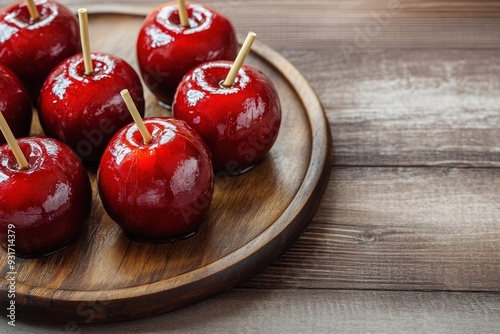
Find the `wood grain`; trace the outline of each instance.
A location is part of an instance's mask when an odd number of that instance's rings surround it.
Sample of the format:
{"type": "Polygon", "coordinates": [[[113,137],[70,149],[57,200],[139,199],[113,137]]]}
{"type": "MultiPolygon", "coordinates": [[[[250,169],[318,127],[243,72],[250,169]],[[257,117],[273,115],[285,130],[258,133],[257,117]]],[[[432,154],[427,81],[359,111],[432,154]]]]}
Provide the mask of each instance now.
{"type": "MultiPolygon", "coordinates": [[[[331,141],[328,124],[319,100],[303,77],[287,60],[265,45],[255,42],[246,62],[256,66],[270,77],[275,85],[284,111],[279,135],[270,153],[261,164],[243,175],[236,177],[217,176],[214,198],[202,226],[192,238],[174,243],[154,245],[132,242],[106,214],[98,197],[96,187],[95,166],[88,166],[94,191],[93,209],[88,228],[73,246],[52,256],[40,259],[17,259],[16,264],[16,300],[18,311],[31,318],[58,321],[65,319],[83,321],[77,311],[81,304],[99,302],[104,306],[96,313],[96,322],[107,322],[151,316],[173,310],[202,300],[242,282],[255,274],[280,255],[299,235],[314,216],[327,183],[331,168],[331,141]]],[[[144,18],[133,16],[90,18],[92,44],[118,56],[136,47],[130,42],[124,49],[122,41],[133,41],[144,18]],[[112,25],[113,20],[119,20],[119,25],[112,25]],[[124,39],[116,43],[118,34],[124,39]]],[[[149,93],[147,115],[166,115],[167,111],[160,107],[149,93]]],[[[0,301],[5,307],[9,302],[7,295],[7,280],[0,281],[0,301]]],[[[9,271],[6,253],[0,253],[0,271],[4,278],[9,271]]],[[[41,133],[40,125],[34,122],[33,134],[41,133]]],[[[129,51],[125,59],[132,58],[129,51]]]]}
{"type": "Polygon", "coordinates": [[[288,51],[283,54],[295,64],[313,85],[327,111],[334,140],[334,164],[340,166],[434,166],[500,167],[500,91],[499,66],[500,50],[419,50],[405,51],[385,50],[378,52],[366,52],[356,53],[347,58],[333,59],[331,51],[288,51]]]}
{"type": "Polygon", "coordinates": [[[495,291],[500,291],[500,193],[500,169],[418,168],[352,168],[334,168],[325,196],[328,200],[323,202],[314,220],[290,250],[258,276],[246,283],[244,287],[261,288],[367,289],[414,290],[495,291]]]}
{"type": "MultiPolygon", "coordinates": [[[[202,303],[174,312],[169,315],[121,324],[93,325],[77,325],[70,323],[63,325],[41,325],[36,323],[18,324],[15,329],[23,333],[51,334],[58,333],[71,333],[79,329],[82,334],[93,333],[156,333],[168,331],[168,333],[332,333],[439,333],[443,334],[470,333],[496,333],[500,325],[500,294],[488,294],[417,292],[302,290],[272,290],[235,289],[202,303]]],[[[84,309],[89,320],[92,316],[92,307],[84,309]]]]}

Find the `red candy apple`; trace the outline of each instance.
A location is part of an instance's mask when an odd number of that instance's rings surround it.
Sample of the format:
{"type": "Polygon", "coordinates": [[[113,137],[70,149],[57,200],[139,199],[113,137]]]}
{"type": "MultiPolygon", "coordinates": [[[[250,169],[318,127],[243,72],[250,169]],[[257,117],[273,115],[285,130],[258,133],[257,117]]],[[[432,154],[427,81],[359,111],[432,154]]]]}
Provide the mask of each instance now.
{"type": "Polygon", "coordinates": [[[234,175],[242,173],[250,169],[264,158],[276,140],[281,121],[281,106],[277,92],[270,78],[256,68],[243,63],[250,50],[256,34],[250,31],[234,62],[222,61],[208,62],[193,69],[183,78],[177,89],[173,105],[173,116],[184,121],[194,129],[198,131],[212,152],[214,170],[225,174],[234,175]]]}
{"type": "Polygon", "coordinates": [[[187,15],[189,19],[189,26],[185,27],[180,24],[179,7],[176,3],[171,2],[158,7],[147,16],[140,30],[137,42],[137,56],[141,74],[145,83],[161,102],[171,105],[176,88],[183,76],[192,68],[207,61],[216,60],[233,60],[237,53],[237,42],[234,29],[229,21],[214,10],[206,6],[198,4],[187,4],[187,15]]]}
{"type": "MultiPolygon", "coordinates": [[[[0,112],[3,114],[15,137],[24,137],[29,135],[32,117],[32,110],[29,98],[23,85],[14,73],[6,67],[0,65],[0,112]]],[[[6,144],[4,138],[0,135],[0,145],[6,144]]]]}
{"type": "Polygon", "coordinates": [[[0,147],[0,245],[5,251],[10,246],[18,256],[44,256],[58,251],[64,248],[77,238],[85,224],[90,212],[91,202],[91,188],[88,175],[77,157],[66,145],[53,139],[35,137],[19,139],[19,145],[30,167],[22,169],[17,162],[11,150],[7,144],[0,147]]]}
{"type": "Polygon", "coordinates": [[[119,224],[129,237],[138,241],[157,242],[171,241],[192,235],[198,228],[210,205],[213,194],[213,174],[209,151],[199,135],[187,126],[183,121],[158,117],[144,120],[145,127],[150,134],[151,142],[147,142],[135,124],[130,124],[118,132],[109,144],[102,158],[98,172],[98,189],[105,208],[110,217],[119,224]]]}
{"type": "Polygon", "coordinates": [[[137,74],[131,66],[122,59],[103,53],[92,53],[93,73],[85,74],[83,55],[79,54],[73,56],[61,63],[48,77],[42,88],[39,100],[39,114],[42,126],[47,136],[56,138],[66,143],[85,161],[98,161],[109,141],[118,130],[133,121],[120,95],[120,91],[124,88],[129,89],[136,104],[143,115],[145,104],[141,82],[137,74]]]}
{"type": "Polygon", "coordinates": [[[240,70],[232,87],[226,87],[222,84],[232,66],[232,62],[218,61],[203,64],[190,71],[182,80],[177,90],[173,105],[173,114],[175,118],[184,120],[187,124],[200,133],[210,149],[213,157],[213,164],[215,172],[224,172],[232,175],[242,173],[255,165],[264,158],[274,143],[277,136],[281,121],[281,108],[278,95],[272,82],[266,75],[254,67],[245,64],[240,70]]]}
{"type": "Polygon", "coordinates": [[[78,23],[76,17],[64,6],[54,1],[48,0],[37,0],[36,5],[40,18],[32,19],[25,2],[17,2],[0,11],[0,63],[14,71],[24,84],[27,89],[34,105],[35,104],[41,87],[49,72],[64,59],[80,51],[80,39],[78,33],[78,23]]]}
{"type": "Polygon", "coordinates": [[[143,115],[145,104],[142,85],[136,72],[126,61],[105,53],[91,53],[89,40],[87,10],[83,8],[78,10],[83,53],[74,55],[64,61],[50,73],[42,88],[39,99],[39,115],[42,126],[48,136],[56,138],[68,144],[84,161],[98,161],[108,142],[119,129],[132,121],[126,105],[120,95],[120,91],[125,88],[131,92],[134,101],[143,115]]]}

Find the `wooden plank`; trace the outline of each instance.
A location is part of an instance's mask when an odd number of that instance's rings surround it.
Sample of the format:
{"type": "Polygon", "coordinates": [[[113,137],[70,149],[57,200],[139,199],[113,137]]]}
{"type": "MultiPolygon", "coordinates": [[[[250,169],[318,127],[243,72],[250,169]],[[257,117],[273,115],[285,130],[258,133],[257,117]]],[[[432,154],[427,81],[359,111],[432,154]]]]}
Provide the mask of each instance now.
{"type": "Polygon", "coordinates": [[[344,47],[351,47],[366,50],[392,49],[396,50],[431,49],[499,49],[498,41],[500,37],[500,21],[495,18],[407,18],[400,16],[393,16],[389,23],[380,25],[375,18],[367,18],[331,17],[321,12],[298,11],[290,16],[265,15],[257,10],[249,13],[244,11],[228,15],[231,21],[235,23],[236,30],[241,34],[253,29],[258,31],[260,40],[279,50],[320,50],[344,47]],[[291,17],[301,17],[293,21],[291,17]]]}
{"type": "Polygon", "coordinates": [[[483,109],[498,110],[500,103],[500,80],[497,75],[500,71],[500,50],[379,50],[375,52],[368,52],[360,50],[345,54],[333,47],[331,50],[315,50],[307,51],[287,50],[283,51],[284,56],[296,65],[312,84],[326,108],[335,111],[350,109],[405,109],[446,111],[450,109],[461,112],[468,113],[483,109]],[[339,51],[338,58],[334,56],[339,51]]]}
{"type": "Polygon", "coordinates": [[[426,50],[365,52],[355,53],[347,58],[334,59],[330,51],[284,51],[285,56],[293,62],[312,84],[326,108],[331,127],[334,146],[334,161],[335,165],[438,166],[500,167],[500,78],[499,51],[489,50],[426,50]]]}
{"type": "Polygon", "coordinates": [[[408,168],[334,168],[324,200],[314,220],[296,243],[276,262],[243,286],[254,288],[371,289],[481,291],[500,291],[500,169],[408,168]]]}
{"type": "Polygon", "coordinates": [[[483,293],[450,293],[363,291],[272,290],[234,289],[227,293],[193,306],[166,315],[132,322],[103,325],[93,325],[91,321],[93,309],[90,305],[81,309],[82,316],[89,320],[89,325],[78,325],[71,323],[64,325],[56,325],[16,322],[16,333],[36,333],[41,334],[64,333],[154,333],[168,331],[168,333],[344,333],[496,333],[500,325],[500,295],[483,293]]]}

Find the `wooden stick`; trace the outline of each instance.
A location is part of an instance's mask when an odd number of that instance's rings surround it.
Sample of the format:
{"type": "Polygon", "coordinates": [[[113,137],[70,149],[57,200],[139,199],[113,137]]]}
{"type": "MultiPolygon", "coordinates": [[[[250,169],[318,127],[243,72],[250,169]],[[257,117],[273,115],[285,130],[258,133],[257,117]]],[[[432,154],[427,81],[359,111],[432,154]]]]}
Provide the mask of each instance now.
{"type": "Polygon", "coordinates": [[[137,126],[143,137],[145,143],[147,144],[151,143],[152,139],[151,135],[145,126],[143,120],[140,115],[138,110],[128,90],[126,89],[125,89],[121,91],[121,95],[123,99],[126,104],[128,109],[134,120],[137,126]]]}
{"type": "Polygon", "coordinates": [[[185,2],[185,0],[178,0],[178,7],[179,15],[181,26],[186,27],[186,28],[189,27],[189,21],[188,14],[185,2]]]}
{"type": "Polygon", "coordinates": [[[40,15],[38,10],[34,2],[34,0],[26,0],[26,4],[31,18],[32,20],[36,20],[40,18],[40,15]]]}
{"type": "Polygon", "coordinates": [[[79,18],[80,32],[82,48],[83,56],[84,58],[85,74],[92,74],[94,71],[91,57],[89,37],[88,24],[88,17],[86,8],[80,8],[78,11],[79,18]]]}
{"type": "Polygon", "coordinates": [[[222,85],[225,87],[231,87],[234,83],[234,81],[247,56],[251,49],[251,47],[257,35],[253,32],[249,32],[239,52],[237,57],[226,78],[222,85]]]}
{"type": "Polygon", "coordinates": [[[29,169],[29,164],[26,158],[20,148],[18,143],[13,134],[4,117],[0,111],[0,129],[5,138],[17,161],[21,169],[29,169]]]}

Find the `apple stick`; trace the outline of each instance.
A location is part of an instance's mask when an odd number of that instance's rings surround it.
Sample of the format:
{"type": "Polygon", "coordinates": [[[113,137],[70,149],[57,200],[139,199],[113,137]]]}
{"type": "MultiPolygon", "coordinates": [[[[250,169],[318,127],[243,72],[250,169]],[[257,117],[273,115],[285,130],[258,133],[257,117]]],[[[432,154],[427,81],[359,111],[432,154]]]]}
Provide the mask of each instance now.
{"type": "Polygon", "coordinates": [[[253,32],[249,32],[238,54],[236,59],[233,64],[224,82],[223,81],[223,86],[227,87],[231,87],[234,83],[234,81],[247,56],[251,49],[251,47],[257,35],[253,32]]]}
{"type": "Polygon", "coordinates": [[[29,164],[26,158],[20,148],[18,143],[13,134],[4,117],[0,111],[0,129],[5,138],[17,161],[21,169],[29,169],[29,164]]]}
{"type": "Polygon", "coordinates": [[[36,20],[40,18],[40,15],[38,10],[34,2],[34,0],[26,0],[26,4],[31,18],[32,20],[36,20]]]}
{"type": "Polygon", "coordinates": [[[83,56],[84,58],[85,74],[92,74],[94,71],[91,57],[89,37],[88,24],[88,17],[86,8],[81,8],[78,10],[79,20],[80,32],[82,48],[83,56]]]}
{"type": "Polygon", "coordinates": [[[121,95],[123,99],[126,104],[128,109],[134,120],[137,126],[143,137],[145,143],[147,144],[151,143],[152,139],[151,135],[145,126],[143,120],[140,115],[138,110],[128,90],[126,89],[125,89],[121,91],[121,95]]]}
{"type": "Polygon", "coordinates": [[[178,0],[178,7],[180,22],[183,27],[189,27],[188,13],[187,10],[185,2],[185,0],[178,0]]]}

